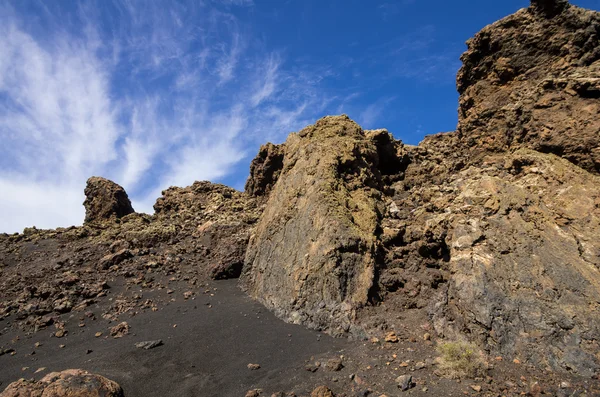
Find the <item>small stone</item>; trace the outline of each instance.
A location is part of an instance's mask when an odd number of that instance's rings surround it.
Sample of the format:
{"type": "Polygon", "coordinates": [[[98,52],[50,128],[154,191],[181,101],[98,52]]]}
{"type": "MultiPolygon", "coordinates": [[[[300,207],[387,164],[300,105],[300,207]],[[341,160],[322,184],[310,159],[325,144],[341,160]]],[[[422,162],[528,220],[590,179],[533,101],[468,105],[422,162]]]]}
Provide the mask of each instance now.
{"type": "Polygon", "coordinates": [[[520,360],[515,358],[513,361],[514,364],[521,364],[521,361],[520,360]]]}
{"type": "Polygon", "coordinates": [[[431,340],[431,335],[429,333],[425,333],[423,336],[423,338],[426,342],[427,341],[431,340]]]}
{"type": "Polygon", "coordinates": [[[479,385],[470,385],[470,388],[476,392],[480,392],[482,389],[483,388],[479,385]]]}
{"type": "Polygon", "coordinates": [[[146,349],[144,350],[149,350],[159,346],[164,345],[163,344],[162,340],[155,340],[151,341],[145,341],[136,343],[135,346],[137,348],[146,349]]]}
{"type": "Polygon", "coordinates": [[[328,387],[324,386],[319,386],[312,391],[311,396],[312,397],[335,397],[333,393],[328,387]]]}
{"type": "Polygon", "coordinates": [[[248,369],[251,370],[257,370],[261,368],[262,367],[258,364],[249,363],[247,366],[248,369]]]}
{"type": "Polygon", "coordinates": [[[63,349],[64,347],[65,349],[66,345],[62,344],[58,346],[60,347],[59,348],[63,349]]]}
{"type": "Polygon", "coordinates": [[[95,335],[96,338],[100,337],[101,335],[102,337],[102,332],[96,332],[95,335]]]}
{"type": "Polygon", "coordinates": [[[415,365],[415,369],[418,370],[426,368],[426,364],[423,362],[417,362],[415,365]]]}
{"type": "Polygon", "coordinates": [[[34,348],[38,348],[42,346],[42,343],[38,342],[36,342],[34,346],[36,347],[34,348]]]}
{"type": "Polygon", "coordinates": [[[110,329],[110,333],[113,338],[120,338],[128,334],[129,334],[130,327],[129,326],[127,322],[123,322],[119,324],[118,324],[110,329]]]}
{"type": "Polygon", "coordinates": [[[186,291],[188,292],[184,292],[183,297],[184,295],[184,299],[186,299],[186,300],[192,297],[193,296],[193,292],[191,291],[186,291]]]}
{"type": "Polygon", "coordinates": [[[54,333],[54,336],[57,338],[61,338],[65,336],[67,332],[61,328],[54,333]]]}
{"type": "Polygon", "coordinates": [[[373,337],[370,339],[371,343],[376,344],[380,342],[380,341],[377,337],[373,337]]]}
{"type": "Polygon", "coordinates": [[[385,342],[391,343],[395,343],[399,342],[399,338],[397,336],[395,332],[389,332],[385,337],[385,342]]]}
{"type": "Polygon", "coordinates": [[[341,358],[337,357],[335,358],[329,359],[326,364],[327,369],[334,372],[339,371],[344,368],[344,366],[341,358]]]}
{"type": "Polygon", "coordinates": [[[319,363],[321,362],[316,362],[308,364],[305,367],[306,370],[310,372],[316,372],[319,368],[321,364],[319,363]]]}
{"type": "Polygon", "coordinates": [[[537,382],[533,382],[530,386],[529,394],[533,397],[539,397],[542,393],[542,389],[539,383],[537,382]]]}
{"type": "Polygon", "coordinates": [[[34,372],[36,374],[42,372],[46,370],[46,367],[42,367],[38,369],[34,372]]]}
{"type": "Polygon", "coordinates": [[[254,390],[250,390],[246,393],[245,397],[258,397],[262,391],[261,389],[252,389],[254,390]]]}
{"type": "Polygon", "coordinates": [[[397,377],[395,381],[396,381],[397,385],[401,390],[402,391],[406,391],[413,387],[412,376],[410,375],[402,375],[397,377]]]}

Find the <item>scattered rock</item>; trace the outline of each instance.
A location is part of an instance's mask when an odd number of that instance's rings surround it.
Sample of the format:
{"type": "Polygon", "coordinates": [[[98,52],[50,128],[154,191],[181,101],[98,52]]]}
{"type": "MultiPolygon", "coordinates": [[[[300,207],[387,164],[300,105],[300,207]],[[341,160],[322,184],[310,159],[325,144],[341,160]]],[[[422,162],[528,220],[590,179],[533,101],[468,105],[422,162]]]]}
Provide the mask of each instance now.
{"type": "Polygon", "coordinates": [[[402,375],[397,377],[395,381],[397,385],[401,390],[402,391],[406,391],[413,387],[414,386],[412,376],[410,375],[402,375]]]}
{"type": "Polygon", "coordinates": [[[257,370],[261,368],[262,367],[258,364],[253,363],[249,363],[247,366],[248,369],[253,370],[257,370]]]}
{"type": "Polygon", "coordinates": [[[395,332],[389,332],[385,337],[385,342],[392,343],[397,343],[399,342],[399,338],[397,336],[395,332]]]}
{"type": "Polygon", "coordinates": [[[331,371],[339,371],[344,368],[343,361],[340,357],[338,357],[327,360],[326,364],[326,368],[331,371]]]}
{"type": "Polygon", "coordinates": [[[480,385],[470,385],[470,387],[473,391],[477,392],[481,392],[482,388],[480,385]]]}
{"type": "Polygon", "coordinates": [[[334,393],[327,387],[325,386],[319,386],[313,390],[311,394],[311,397],[335,397],[334,393]]]}
{"type": "Polygon", "coordinates": [[[163,341],[159,339],[159,340],[146,341],[135,343],[135,347],[147,350],[149,350],[163,345],[163,341]]]}
{"type": "Polygon", "coordinates": [[[129,334],[130,328],[127,322],[122,322],[111,328],[110,329],[110,335],[114,338],[120,338],[128,334],[129,334]]]}
{"type": "Polygon", "coordinates": [[[543,391],[539,382],[533,382],[530,386],[529,390],[529,394],[533,397],[539,397],[542,393],[543,391]]]}
{"type": "Polygon", "coordinates": [[[262,393],[262,389],[252,389],[254,390],[250,390],[246,393],[245,397],[258,397],[262,393]]]}
{"type": "Polygon", "coordinates": [[[305,367],[305,369],[310,372],[315,372],[320,368],[321,364],[321,363],[317,361],[307,364],[305,367]]]}

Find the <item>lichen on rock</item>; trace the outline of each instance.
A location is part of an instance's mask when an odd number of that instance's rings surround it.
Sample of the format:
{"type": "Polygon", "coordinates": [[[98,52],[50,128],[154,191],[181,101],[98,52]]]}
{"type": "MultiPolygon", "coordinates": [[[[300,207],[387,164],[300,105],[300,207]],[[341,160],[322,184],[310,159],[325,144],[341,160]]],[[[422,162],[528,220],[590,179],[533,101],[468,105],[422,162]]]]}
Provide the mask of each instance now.
{"type": "Polygon", "coordinates": [[[345,116],[332,117],[328,116],[297,133],[289,136],[285,144],[285,154],[282,171],[270,195],[264,211],[248,247],[242,282],[249,294],[262,302],[286,320],[339,334],[350,331],[355,317],[355,310],[368,302],[375,272],[379,231],[378,224],[383,208],[381,173],[377,167],[379,163],[377,146],[358,125],[345,116]]]}

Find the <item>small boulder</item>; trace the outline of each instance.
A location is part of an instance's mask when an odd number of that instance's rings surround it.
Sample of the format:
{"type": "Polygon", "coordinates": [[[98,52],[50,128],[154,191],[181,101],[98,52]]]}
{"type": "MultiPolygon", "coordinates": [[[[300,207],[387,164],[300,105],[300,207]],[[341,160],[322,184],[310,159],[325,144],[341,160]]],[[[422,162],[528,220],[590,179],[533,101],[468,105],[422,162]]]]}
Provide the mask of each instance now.
{"type": "Polygon", "coordinates": [[[411,375],[402,375],[396,378],[396,382],[398,386],[402,391],[406,391],[413,387],[414,386],[411,375]]]}
{"type": "Polygon", "coordinates": [[[130,327],[129,326],[127,322],[123,322],[119,324],[118,324],[110,329],[110,333],[113,338],[120,338],[128,334],[129,334],[130,327]]]}
{"type": "Polygon", "coordinates": [[[328,387],[324,386],[319,386],[312,391],[311,396],[312,397],[336,397],[333,393],[328,387]]]}
{"type": "Polygon", "coordinates": [[[93,374],[83,370],[77,369],[72,369],[59,372],[54,372],[47,375],[38,382],[22,379],[12,383],[0,394],[1,397],[37,396],[60,397],[73,397],[77,396],[96,397],[125,397],[122,388],[116,383],[99,375],[93,374]]]}

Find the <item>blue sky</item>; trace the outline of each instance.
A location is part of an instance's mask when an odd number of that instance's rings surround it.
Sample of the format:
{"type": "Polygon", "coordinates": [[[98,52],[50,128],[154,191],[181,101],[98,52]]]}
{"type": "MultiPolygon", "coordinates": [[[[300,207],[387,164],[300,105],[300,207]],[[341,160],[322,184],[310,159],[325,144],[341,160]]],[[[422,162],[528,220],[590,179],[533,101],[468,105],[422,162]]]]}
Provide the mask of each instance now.
{"type": "MultiPolygon", "coordinates": [[[[398,0],[394,1],[356,0],[247,0],[137,1],[132,0],[56,1],[0,1],[0,232],[15,232],[32,225],[45,228],[81,224],[84,215],[83,194],[86,179],[93,175],[105,176],[124,186],[138,211],[152,212],[152,204],[169,185],[186,186],[197,180],[211,180],[242,189],[250,162],[263,142],[283,142],[286,136],[327,114],[346,113],[365,128],[386,128],[405,143],[416,144],[427,134],[454,130],[457,121],[455,79],[466,40],[484,26],[527,5],[528,1],[509,0],[500,2],[398,0]]],[[[573,4],[600,10],[600,0],[578,0],[573,4]]]]}

